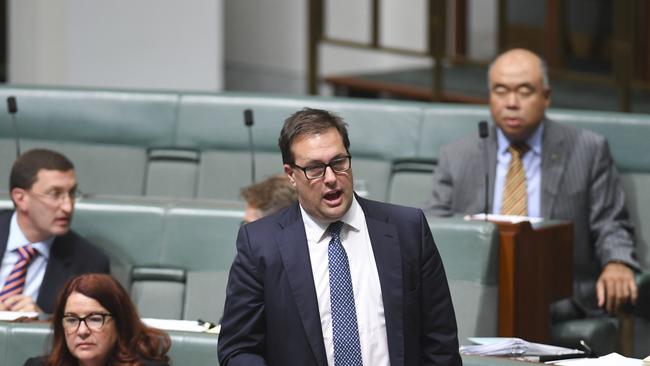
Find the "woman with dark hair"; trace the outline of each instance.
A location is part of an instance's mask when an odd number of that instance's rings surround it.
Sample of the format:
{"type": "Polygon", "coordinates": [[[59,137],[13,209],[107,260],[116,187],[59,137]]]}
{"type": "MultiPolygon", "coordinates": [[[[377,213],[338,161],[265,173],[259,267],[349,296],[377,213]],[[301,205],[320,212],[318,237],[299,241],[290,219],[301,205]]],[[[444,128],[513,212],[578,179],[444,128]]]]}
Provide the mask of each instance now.
{"type": "Polygon", "coordinates": [[[52,350],[48,356],[32,358],[26,361],[25,366],[163,366],[168,365],[169,359],[166,354],[171,344],[169,336],[160,330],[148,327],[142,323],[133,304],[124,288],[111,275],[101,274],[85,274],[69,280],[59,295],[52,318],[53,338],[52,350]]]}

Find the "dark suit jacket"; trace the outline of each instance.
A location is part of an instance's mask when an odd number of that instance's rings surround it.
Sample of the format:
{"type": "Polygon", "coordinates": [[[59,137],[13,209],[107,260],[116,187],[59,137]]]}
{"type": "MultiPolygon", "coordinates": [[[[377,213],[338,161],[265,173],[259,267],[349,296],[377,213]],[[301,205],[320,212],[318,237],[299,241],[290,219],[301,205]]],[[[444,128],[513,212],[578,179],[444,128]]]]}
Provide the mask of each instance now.
{"type": "MultiPolygon", "coordinates": [[[[219,343],[219,358],[221,366],[290,365],[327,365],[317,298],[311,267],[306,234],[298,203],[284,210],[242,227],[237,238],[237,254],[231,269],[219,343]]],[[[357,198],[364,212],[379,274],[384,308],[390,362],[392,366],[413,365],[460,365],[456,321],[444,268],[424,215],[420,210],[381,203],[357,198]]]]}
{"type": "MultiPolygon", "coordinates": [[[[23,366],[43,366],[45,362],[45,357],[32,357],[34,358],[29,358],[24,364],[23,366]]],[[[169,364],[167,363],[160,362],[147,360],[141,360],[144,366],[169,366],[169,364]]]]}
{"type": "MultiPolygon", "coordinates": [[[[98,249],[70,229],[65,235],[56,237],[52,244],[50,255],[41,287],[38,294],[37,305],[46,313],[51,313],[59,291],[70,277],[85,273],[109,273],[109,262],[107,257],[98,249]]],[[[10,222],[13,211],[9,210],[0,211],[0,262],[2,261],[6,248],[9,234],[10,222]]]]}
{"type": "MultiPolygon", "coordinates": [[[[542,141],[541,186],[541,210],[543,218],[573,221],[574,227],[574,296],[585,309],[596,308],[595,282],[605,264],[613,260],[620,260],[634,268],[638,268],[634,247],[633,229],[625,204],[625,199],[617,170],[614,164],[605,138],[592,132],[561,124],[545,119],[542,141]]],[[[475,136],[469,136],[445,146],[440,151],[438,168],[434,171],[433,195],[426,208],[436,215],[445,216],[456,213],[469,214],[483,212],[485,196],[484,180],[487,160],[488,167],[490,208],[493,201],[497,146],[496,129],[493,125],[486,146],[475,136]]]]}

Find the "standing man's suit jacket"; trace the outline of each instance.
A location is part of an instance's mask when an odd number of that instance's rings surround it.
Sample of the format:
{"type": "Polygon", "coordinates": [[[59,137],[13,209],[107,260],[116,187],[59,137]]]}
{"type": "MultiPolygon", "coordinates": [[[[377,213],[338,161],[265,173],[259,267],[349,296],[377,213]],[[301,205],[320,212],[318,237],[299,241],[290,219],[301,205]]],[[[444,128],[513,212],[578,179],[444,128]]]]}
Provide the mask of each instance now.
{"type": "MultiPolygon", "coordinates": [[[[43,280],[38,294],[37,305],[46,313],[51,313],[58,293],[68,279],[73,276],[85,273],[109,273],[109,262],[107,257],[100,251],[77,234],[70,230],[65,235],[56,237],[52,244],[50,255],[43,280]]],[[[2,261],[7,246],[12,210],[0,211],[0,262],[2,261]]]]}
{"type": "MultiPolygon", "coordinates": [[[[595,292],[595,282],[605,264],[613,260],[620,260],[638,269],[634,248],[633,228],[625,204],[625,199],[618,173],[615,167],[605,138],[592,132],[561,124],[545,119],[542,141],[541,184],[541,210],[543,218],[573,221],[574,227],[574,297],[585,307],[594,308],[596,303],[595,292]]],[[[497,143],[496,128],[492,126],[489,138],[484,142],[477,137],[467,137],[457,142],[445,146],[441,149],[439,163],[434,173],[433,196],[426,209],[437,215],[445,216],[457,213],[470,214],[484,212],[485,189],[484,185],[486,165],[489,178],[489,203],[492,208],[496,165],[497,143]]]]}
{"type": "MultiPolygon", "coordinates": [[[[237,240],[237,255],[231,269],[219,343],[219,358],[221,366],[290,365],[327,365],[317,298],[311,266],[306,235],[298,203],[284,210],[242,227],[237,240]]],[[[449,290],[443,266],[426,220],[420,210],[371,201],[356,197],[365,215],[380,280],[385,316],[390,364],[394,366],[411,365],[461,365],[458,351],[457,327],[449,290]]]]}

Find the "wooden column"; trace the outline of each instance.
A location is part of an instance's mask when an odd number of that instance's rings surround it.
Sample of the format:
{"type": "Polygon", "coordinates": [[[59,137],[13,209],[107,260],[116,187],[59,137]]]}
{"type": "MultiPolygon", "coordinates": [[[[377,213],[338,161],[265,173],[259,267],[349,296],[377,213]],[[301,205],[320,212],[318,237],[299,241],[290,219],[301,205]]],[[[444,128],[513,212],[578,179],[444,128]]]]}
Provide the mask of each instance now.
{"type": "Polygon", "coordinates": [[[573,276],[573,227],[571,223],[559,223],[534,230],[529,222],[514,223],[497,222],[500,234],[499,277],[499,311],[498,332],[499,336],[524,338],[529,341],[547,343],[550,339],[549,307],[552,302],[572,296],[573,276]]]}

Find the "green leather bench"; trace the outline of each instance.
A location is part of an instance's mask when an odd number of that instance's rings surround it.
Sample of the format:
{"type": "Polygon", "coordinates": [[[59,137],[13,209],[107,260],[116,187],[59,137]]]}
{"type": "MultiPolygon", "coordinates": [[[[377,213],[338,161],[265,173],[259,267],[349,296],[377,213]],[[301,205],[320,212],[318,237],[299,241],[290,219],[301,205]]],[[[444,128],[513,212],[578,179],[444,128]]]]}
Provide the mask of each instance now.
{"type": "MultiPolygon", "coordinates": [[[[20,323],[0,322],[0,364],[8,366],[21,366],[27,358],[47,354],[49,349],[51,340],[50,336],[51,332],[50,325],[45,323],[20,323]]],[[[172,345],[169,354],[172,365],[218,365],[217,350],[217,335],[205,333],[198,333],[175,331],[168,331],[172,341],[172,345]]]]}
{"type": "Polygon", "coordinates": [[[426,217],[442,259],[449,284],[457,321],[459,340],[460,344],[468,344],[467,337],[478,336],[493,336],[497,335],[498,307],[498,269],[499,235],[496,226],[492,223],[480,221],[466,221],[460,218],[448,218],[426,217]]]}
{"type": "MultiPolygon", "coordinates": [[[[47,353],[50,340],[50,325],[43,323],[14,323],[0,322],[0,364],[10,366],[21,366],[27,358],[47,353]]],[[[217,354],[217,346],[218,336],[214,334],[173,331],[168,331],[173,343],[169,353],[171,364],[180,366],[191,365],[219,365],[217,354]]],[[[462,356],[463,364],[467,366],[518,366],[531,365],[531,363],[502,358],[470,356],[462,356]]]]}
{"type": "MultiPolygon", "coordinates": [[[[243,213],[241,205],[226,202],[203,204],[196,202],[145,199],[124,201],[114,198],[110,200],[86,199],[78,203],[72,225],[73,229],[101,248],[110,257],[112,274],[129,290],[133,300],[143,317],[192,320],[201,319],[218,322],[222,315],[228,272],[235,254],[235,239],[243,213]]],[[[442,218],[428,217],[429,223],[445,266],[456,311],[461,342],[471,336],[494,336],[497,328],[498,278],[497,258],[499,238],[494,224],[482,222],[469,222],[456,218],[442,218]]],[[[0,201],[0,207],[7,208],[11,205],[8,200],[0,201]]]]}
{"type": "MultiPolygon", "coordinates": [[[[442,144],[468,133],[477,133],[477,122],[488,117],[487,107],[479,106],[325,98],[228,93],[213,94],[26,87],[7,85],[0,87],[0,98],[16,94],[19,108],[17,119],[24,149],[37,146],[53,147],[69,155],[77,166],[81,189],[94,194],[158,197],[162,196],[236,200],[240,186],[250,183],[248,133],[243,123],[242,111],[250,107],[255,113],[254,139],[258,151],[256,155],[258,178],[281,170],[281,163],[276,143],[282,121],[291,113],[305,106],[335,110],[348,120],[356,181],[362,181],[370,198],[414,205],[425,201],[430,194],[431,170],[435,169],[438,150],[442,144]]],[[[650,268],[650,195],[646,188],[650,182],[650,145],[644,141],[650,134],[650,115],[599,112],[551,110],[548,115],[556,120],[600,132],[608,138],[615,161],[621,172],[630,210],[637,229],[639,258],[645,270],[650,268]]],[[[163,273],[139,268],[133,271],[134,281],[168,281],[180,283],[202,271],[169,270],[163,273]]],[[[10,118],[3,112],[0,116],[0,157],[6,162],[13,160],[14,152],[10,118]]],[[[164,228],[162,216],[165,208],[146,208],[147,215],[133,214],[155,228],[164,228]]],[[[74,223],[91,234],[102,229],[89,222],[86,228],[82,219],[74,223]]],[[[118,259],[123,254],[128,266],[135,258],[130,250],[119,248],[125,253],[112,253],[118,259]]],[[[163,251],[144,266],[166,265],[163,251]]],[[[0,170],[0,181],[8,177],[8,167],[0,170]]],[[[115,275],[128,277],[121,271],[119,260],[115,275]]],[[[120,234],[112,233],[107,242],[112,243],[120,234]]],[[[138,254],[139,265],[149,256],[138,254]]],[[[150,240],[161,239],[150,232],[150,240]]],[[[134,285],[135,294],[139,294],[139,286],[134,285]]]]}
{"type": "MultiPolygon", "coordinates": [[[[235,240],[243,214],[243,205],[230,203],[208,204],[147,199],[145,203],[132,199],[123,202],[114,198],[110,200],[84,200],[77,204],[72,228],[97,246],[109,256],[111,263],[111,272],[129,291],[142,317],[195,320],[200,319],[215,322],[220,320],[225,300],[225,287],[230,266],[235,255],[235,240]]],[[[11,203],[6,200],[0,202],[0,208],[9,208],[11,203]]]]}

